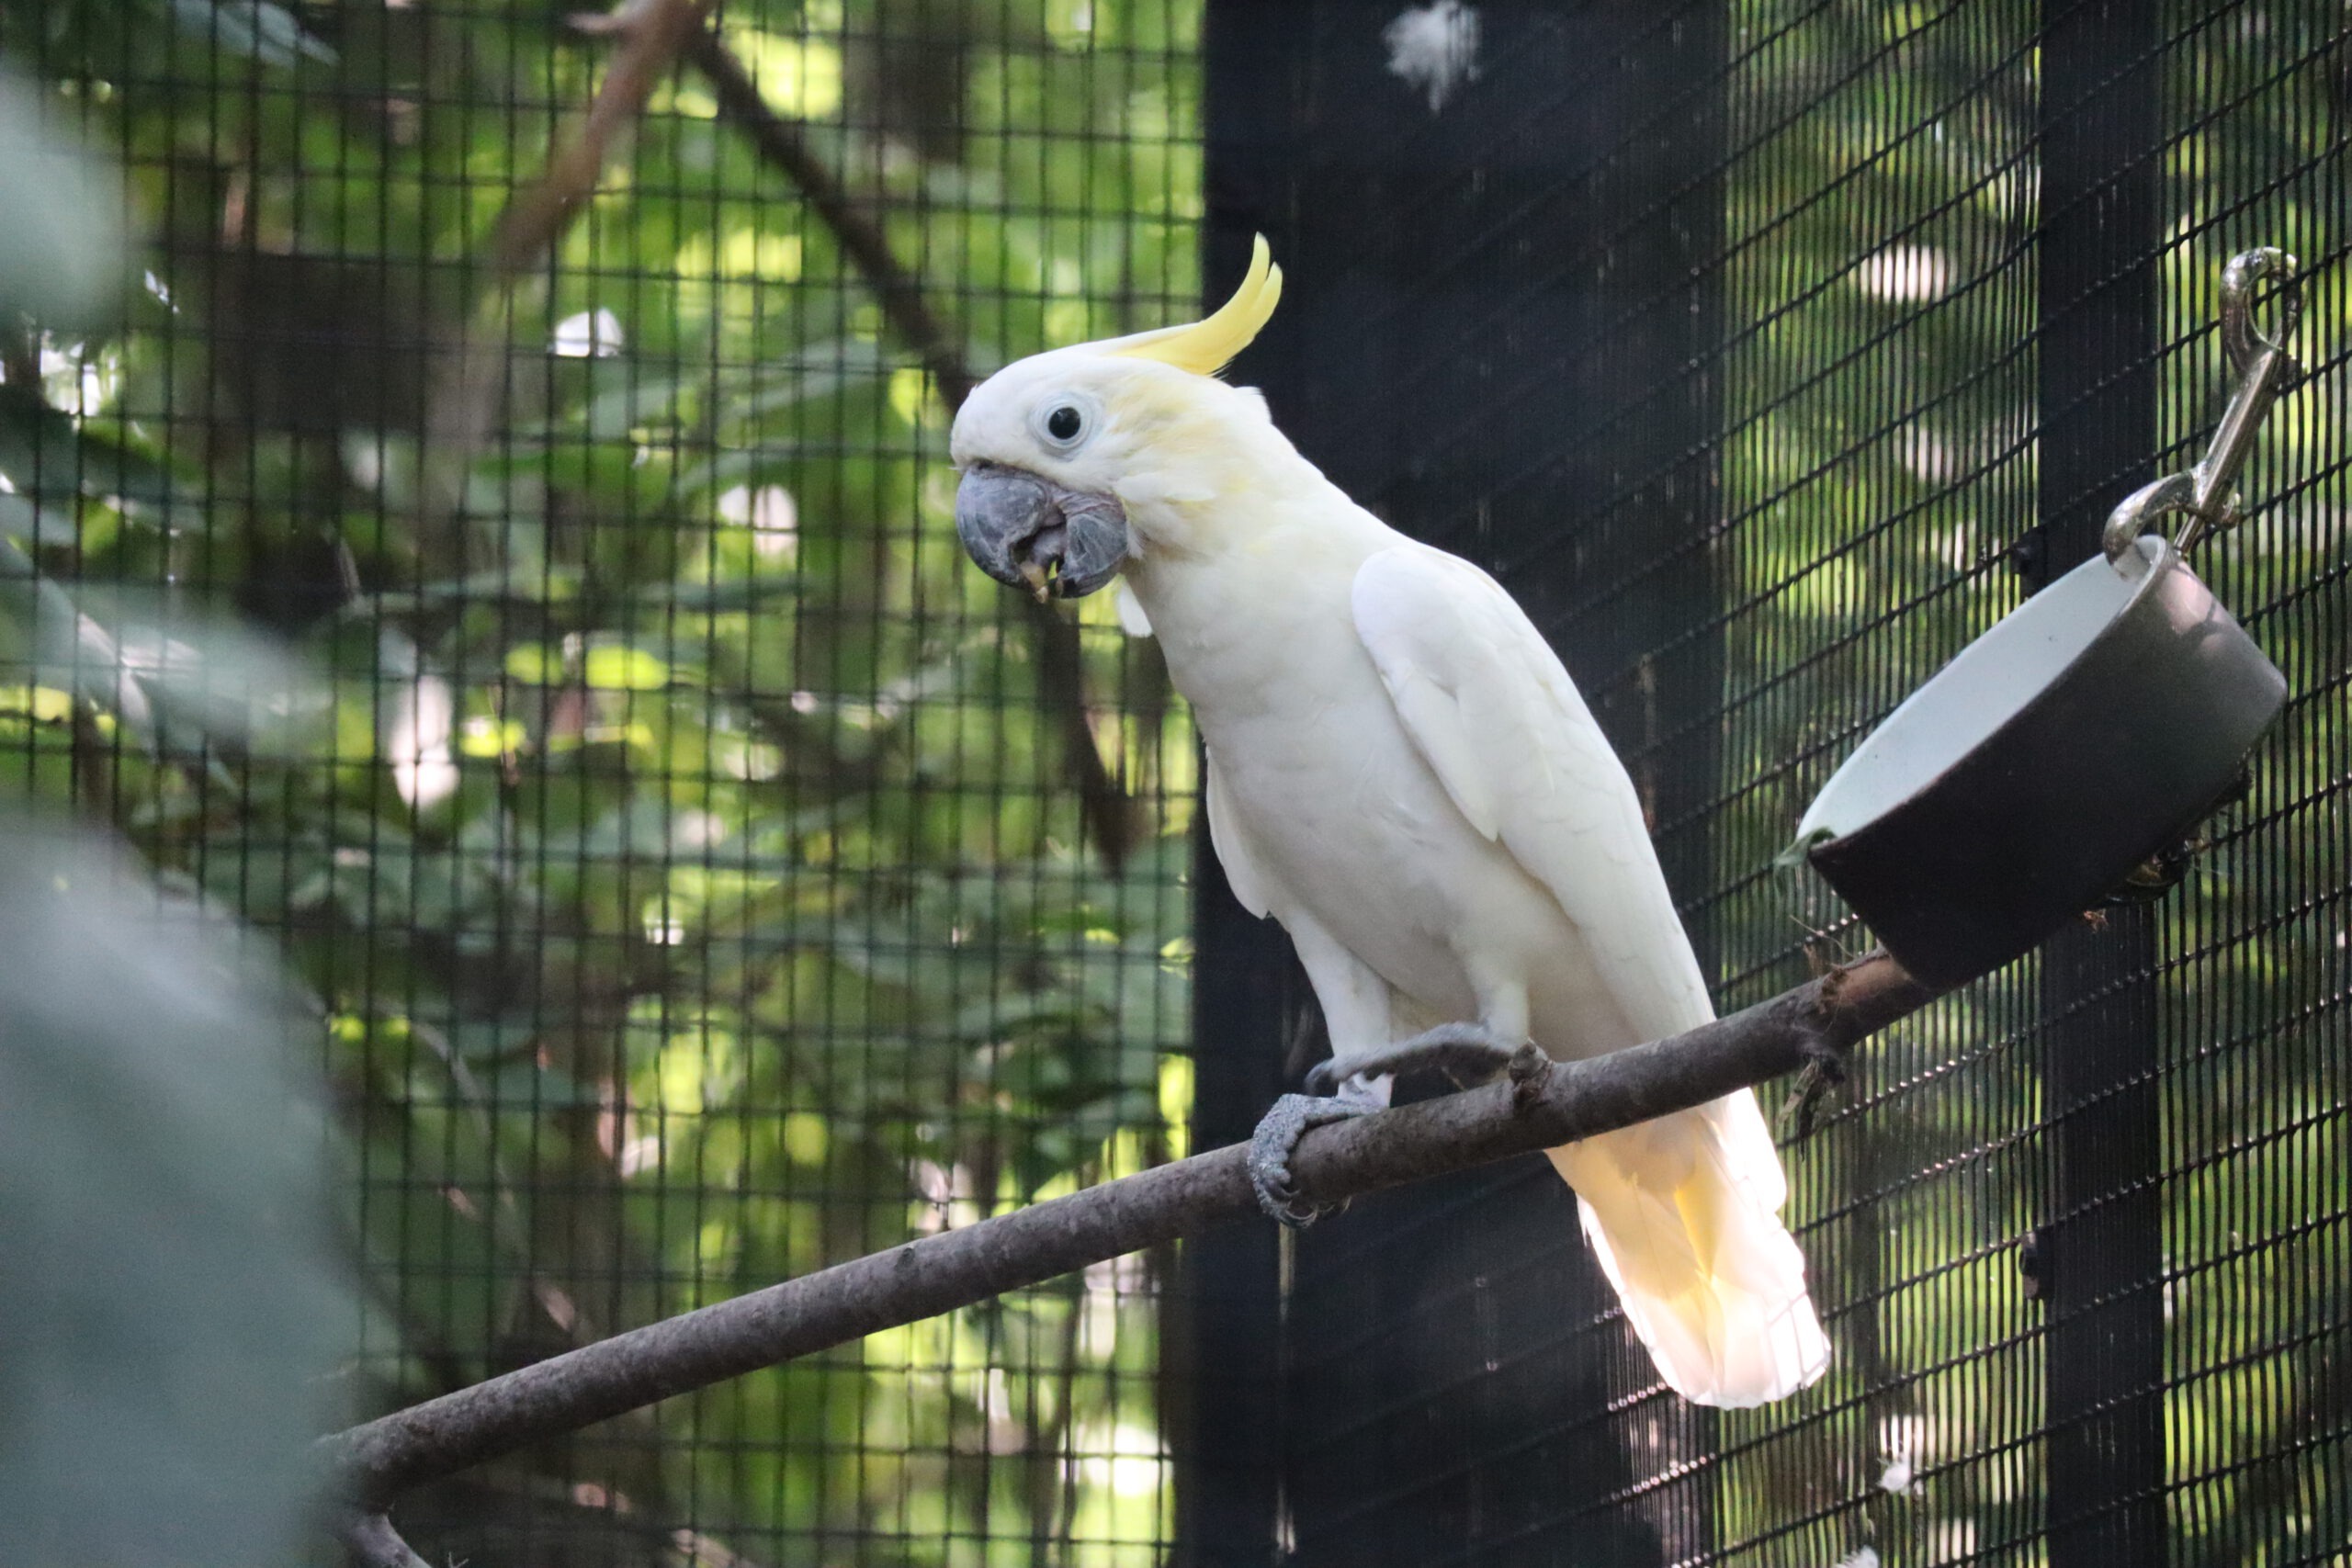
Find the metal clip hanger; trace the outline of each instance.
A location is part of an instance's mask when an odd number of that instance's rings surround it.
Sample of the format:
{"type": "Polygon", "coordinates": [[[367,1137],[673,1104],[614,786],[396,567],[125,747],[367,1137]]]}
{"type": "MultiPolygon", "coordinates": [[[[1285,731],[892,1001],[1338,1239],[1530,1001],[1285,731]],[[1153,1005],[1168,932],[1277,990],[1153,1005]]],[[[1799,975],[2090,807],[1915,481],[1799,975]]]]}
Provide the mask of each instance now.
{"type": "Polygon", "coordinates": [[[2241,253],[2228,263],[2222,275],[2221,337],[2236,385],[2204,458],[2191,470],[2160,479],[2134,492],[2114,510],[2103,530],[2102,544],[2109,559],[2120,559],[2148,525],[2165,513],[2179,512],[2187,517],[2174,543],[2185,554],[2209,532],[2225,531],[2242,520],[2235,495],[2235,482],[2261,423],[2277,399],[2300,382],[2303,370],[2283,345],[2295,331],[2304,307],[2295,258],[2276,247],[2262,247],[2241,253]],[[2252,298],[2255,284],[2267,274],[2279,288],[2276,335],[2265,335],[2253,319],[2252,298]]]}

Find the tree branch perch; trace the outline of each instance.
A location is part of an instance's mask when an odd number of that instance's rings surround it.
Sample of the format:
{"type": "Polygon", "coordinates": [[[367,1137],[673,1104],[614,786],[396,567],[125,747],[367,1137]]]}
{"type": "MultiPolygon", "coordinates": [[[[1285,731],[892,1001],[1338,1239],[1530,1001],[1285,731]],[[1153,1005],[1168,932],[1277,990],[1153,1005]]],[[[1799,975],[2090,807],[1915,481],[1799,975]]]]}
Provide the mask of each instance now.
{"type": "Polygon", "coordinates": [[[351,1514],[338,1522],[337,1532],[356,1568],[431,1568],[424,1561],[413,1551],[382,1512],[351,1514]]]}
{"type": "MultiPolygon", "coordinates": [[[[860,1258],[600,1341],[365,1424],[324,1440],[350,1505],[368,1516],[406,1488],[652,1403],[1198,1232],[1257,1212],[1241,1145],[1231,1145],[860,1258]]],[[[1703,1103],[1832,1055],[1925,1005],[1936,994],[1877,952],[1771,999],[1676,1037],[1307,1132],[1292,1165],[1302,1195],[1323,1204],[1595,1135],[1703,1103]]]]}

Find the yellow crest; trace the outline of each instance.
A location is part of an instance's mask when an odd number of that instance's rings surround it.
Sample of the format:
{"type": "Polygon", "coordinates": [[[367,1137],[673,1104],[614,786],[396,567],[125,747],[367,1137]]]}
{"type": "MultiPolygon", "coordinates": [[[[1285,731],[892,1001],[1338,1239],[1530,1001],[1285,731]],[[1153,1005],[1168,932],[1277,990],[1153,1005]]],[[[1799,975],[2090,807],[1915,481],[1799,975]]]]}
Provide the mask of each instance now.
{"type": "Polygon", "coordinates": [[[1272,262],[1268,243],[1261,234],[1255,239],[1250,266],[1233,296],[1213,314],[1200,321],[1143,333],[1104,342],[1097,346],[1102,353],[1156,360],[1203,376],[1214,376],[1253,340],[1270,318],[1281,295],[1282,273],[1272,262]]]}

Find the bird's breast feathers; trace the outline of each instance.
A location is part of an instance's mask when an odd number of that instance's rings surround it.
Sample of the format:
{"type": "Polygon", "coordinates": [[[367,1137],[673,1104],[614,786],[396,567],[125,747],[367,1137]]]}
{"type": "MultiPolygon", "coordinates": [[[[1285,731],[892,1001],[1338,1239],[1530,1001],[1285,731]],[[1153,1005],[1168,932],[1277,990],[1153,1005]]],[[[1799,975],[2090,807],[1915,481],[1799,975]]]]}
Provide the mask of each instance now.
{"type": "MultiPolygon", "coordinates": [[[[1475,566],[1403,539],[1367,556],[1346,581],[1346,599],[1318,592],[1315,611],[1237,619],[1209,660],[1170,659],[1217,764],[1212,787],[1227,792],[1219,853],[1253,862],[1245,874],[1278,918],[1287,906],[1310,915],[1394,985],[1433,1007],[1458,1013],[1469,970],[1522,976],[1532,992],[1556,991],[1554,1013],[1588,1005],[1594,984],[1610,991],[1617,1021],[1592,1040],[1544,1042],[1573,1055],[1673,1032],[1711,1017],[1703,982],[1665,886],[1631,783],[1553,652],[1510,598],[1475,566]],[[1197,690],[1185,682],[1188,662],[1216,673],[1197,690]]],[[[1554,1034],[1585,1028],[1555,1018],[1554,1034]]]]}

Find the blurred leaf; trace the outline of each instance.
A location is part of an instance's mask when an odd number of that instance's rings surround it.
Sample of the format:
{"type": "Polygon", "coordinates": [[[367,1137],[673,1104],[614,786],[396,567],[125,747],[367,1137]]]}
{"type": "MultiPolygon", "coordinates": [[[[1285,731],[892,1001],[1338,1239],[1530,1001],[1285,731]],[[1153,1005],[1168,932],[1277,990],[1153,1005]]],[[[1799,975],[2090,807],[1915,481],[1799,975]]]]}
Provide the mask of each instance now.
{"type": "Polygon", "coordinates": [[[8,1325],[0,1391],[0,1565],[105,1562],[237,1567],[286,1559],[311,1505],[311,1438],[336,1416],[328,1391],[348,1311],[324,1226],[324,1136],[311,1093],[290,1067],[299,1036],[288,1005],[198,908],[158,897],[122,855],[77,841],[59,827],[10,815],[0,820],[0,1323],[8,1325]]]}
{"type": "Polygon", "coordinates": [[[123,281],[124,243],[120,191],[97,164],[46,130],[40,91],[6,70],[0,70],[0,211],[7,215],[0,224],[0,319],[21,310],[53,329],[71,330],[94,324],[107,312],[123,281]]]}
{"type": "Polygon", "coordinates": [[[304,30],[290,12],[269,0],[170,0],[171,15],[178,27],[196,39],[231,54],[249,58],[274,67],[288,67],[304,59],[327,65],[336,62],[334,51],[304,30]]]}
{"type": "Polygon", "coordinates": [[[582,666],[582,682],[592,689],[635,691],[661,690],[672,682],[671,669],[662,660],[640,649],[609,644],[588,649],[582,666]]]}

